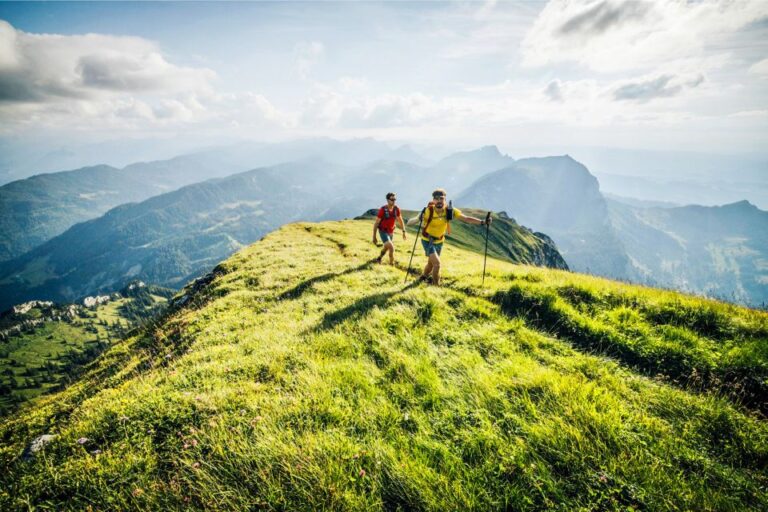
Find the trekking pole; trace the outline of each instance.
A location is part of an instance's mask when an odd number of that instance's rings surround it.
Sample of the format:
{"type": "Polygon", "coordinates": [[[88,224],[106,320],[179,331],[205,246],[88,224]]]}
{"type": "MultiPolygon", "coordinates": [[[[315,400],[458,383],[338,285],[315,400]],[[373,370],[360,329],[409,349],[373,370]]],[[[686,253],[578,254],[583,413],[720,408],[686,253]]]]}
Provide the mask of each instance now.
{"type": "Polygon", "coordinates": [[[487,254],[488,242],[490,223],[491,212],[489,211],[486,217],[486,231],[485,244],[484,261],[482,281],[481,287],[484,286],[484,279],[486,271],[487,254]]]}
{"type": "Polygon", "coordinates": [[[411,255],[409,261],[408,269],[405,278],[404,283],[407,283],[407,281],[410,271],[417,241],[419,236],[421,232],[421,227],[423,220],[423,211],[420,216],[419,227],[415,238],[413,247],[411,255]]]}

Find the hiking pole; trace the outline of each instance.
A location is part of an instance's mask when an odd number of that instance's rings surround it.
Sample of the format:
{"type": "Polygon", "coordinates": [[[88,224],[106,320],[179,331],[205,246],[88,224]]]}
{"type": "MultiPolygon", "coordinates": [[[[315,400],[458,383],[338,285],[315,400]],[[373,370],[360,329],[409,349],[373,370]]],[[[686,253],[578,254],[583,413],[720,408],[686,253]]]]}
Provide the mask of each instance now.
{"type": "Polygon", "coordinates": [[[411,255],[409,261],[408,269],[405,278],[404,283],[407,283],[407,281],[410,271],[417,241],[419,236],[421,232],[421,228],[423,220],[423,211],[420,216],[419,227],[415,238],[413,247],[411,255]]]}
{"type": "Polygon", "coordinates": [[[486,222],[486,233],[485,242],[484,261],[482,281],[481,287],[484,286],[484,279],[486,271],[487,253],[490,222],[491,213],[490,210],[487,214],[485,222],[486,222]]]}

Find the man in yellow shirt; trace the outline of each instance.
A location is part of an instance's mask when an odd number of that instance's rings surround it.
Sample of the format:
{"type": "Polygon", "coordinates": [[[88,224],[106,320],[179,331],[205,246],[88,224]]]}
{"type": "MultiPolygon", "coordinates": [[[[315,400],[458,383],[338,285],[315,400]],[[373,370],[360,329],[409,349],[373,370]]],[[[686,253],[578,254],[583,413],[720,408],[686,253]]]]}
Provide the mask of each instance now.
{"type": "MultiPolygon", "coordinates": [[[[485,225],[486,221],[462,214],[461,210],[446,206],[446,190],[438,189],[432,193],[433,201],[422,211],[424,227],[422,231],[422,245],[428,260],[419,281],[427,281],[431,275],[433,285],[439,285],[440,277],[440,256],[446,234],[449,230],[449,221],[454,220],[459,220],[466,223],[478,225],[485,225]]],[[[409,219],[408,224],[416,223],[420,217],[409,219]]],[[[490,226],[491,220],[489,216],[487,222],[490,226]]]]}

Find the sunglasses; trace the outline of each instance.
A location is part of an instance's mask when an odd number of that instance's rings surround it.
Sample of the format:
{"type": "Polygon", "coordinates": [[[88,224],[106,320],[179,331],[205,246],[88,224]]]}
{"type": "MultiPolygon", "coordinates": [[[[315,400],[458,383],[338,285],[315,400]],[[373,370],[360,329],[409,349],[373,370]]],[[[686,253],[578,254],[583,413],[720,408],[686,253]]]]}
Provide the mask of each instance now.
{"type": "Polygon", "coordinates": [[[396,201],[396,198],[389,198],[386,200],[391,201],[396,201]]]}

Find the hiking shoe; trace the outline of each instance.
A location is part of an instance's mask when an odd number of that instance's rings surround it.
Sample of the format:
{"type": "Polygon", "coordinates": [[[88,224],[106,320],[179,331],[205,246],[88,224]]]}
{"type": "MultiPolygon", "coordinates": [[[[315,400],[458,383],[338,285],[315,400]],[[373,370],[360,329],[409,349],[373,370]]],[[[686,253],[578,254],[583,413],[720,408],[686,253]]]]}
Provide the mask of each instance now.
{"type": "Polygon", "coordinates": [[[381,264],[382,262],[383,255],[381,255],[375,259],[376,263],[381,264]]]}
{"type": "Polygon", "coordinates": [[[422,282],[431,283],[431,275],[422,275],[418,278],[418,282],[421,283],[422,282]]]}

